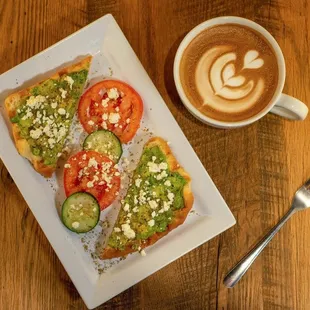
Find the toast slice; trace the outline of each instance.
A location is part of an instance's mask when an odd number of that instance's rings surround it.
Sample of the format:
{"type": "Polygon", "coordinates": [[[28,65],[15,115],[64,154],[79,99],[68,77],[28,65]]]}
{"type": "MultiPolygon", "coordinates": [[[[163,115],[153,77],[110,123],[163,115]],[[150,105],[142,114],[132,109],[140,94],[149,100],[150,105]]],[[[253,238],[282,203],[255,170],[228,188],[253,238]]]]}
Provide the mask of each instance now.
{"type": "Polygon", "coordinates": [[[76,110],[77,104],[85,86],[92,57],[88,56],[79,62],[62,69],[47,79],[27,88],[12,94],[6,98],[5,103],[6,112],[11,122],[13,135],[16,147],[20,155],[28,159],[32,164],[35,170],[46,177],[51,177],[56,168],[58,158],[60,156],[76,110]]]}
{"type": "Polygon", "coordinates": [[[161,138],[157,137],[149,140],[144,147],[143,152],[137,167],[134,172],[132,181],[127,193],[122,201],[122,205],[112,232],[109,238],[107,245],[102,251],[100,255],[101,259],[108,259],[125,256],[132,252],[139,251],[153,244],[183,223],[192,207],[194,199],[191,189],[191,178],[186,172],[178,163],[167,143],[161,138]]]}

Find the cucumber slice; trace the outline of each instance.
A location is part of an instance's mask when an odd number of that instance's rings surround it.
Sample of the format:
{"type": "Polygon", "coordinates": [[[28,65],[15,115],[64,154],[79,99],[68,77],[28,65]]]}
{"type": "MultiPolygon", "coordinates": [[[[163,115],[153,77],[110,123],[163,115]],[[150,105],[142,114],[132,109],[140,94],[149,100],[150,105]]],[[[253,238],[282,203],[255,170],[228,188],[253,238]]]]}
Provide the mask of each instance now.
{"type": "Polygon", "coordinates": [[[88,136],[86,138],[83,144],[84,151],[85,150],[93,150],[107,156],[116,163],[118,162],[123,152],[120,140],[119,139],[113,132],[106,130],[99,130],[92,133],[88,136]]]}
{"type": "Polygon", "coordinates": [[[82,192],[78,192],[71,195],[66,199],[62,206],[62,220],[64,225],[70,230],[77,233],[85,233],[93,229],[97,224],[99,220],[100,214],[100,208],[98,203],[96,199],[91,195],[87,193],[82,192]]]}

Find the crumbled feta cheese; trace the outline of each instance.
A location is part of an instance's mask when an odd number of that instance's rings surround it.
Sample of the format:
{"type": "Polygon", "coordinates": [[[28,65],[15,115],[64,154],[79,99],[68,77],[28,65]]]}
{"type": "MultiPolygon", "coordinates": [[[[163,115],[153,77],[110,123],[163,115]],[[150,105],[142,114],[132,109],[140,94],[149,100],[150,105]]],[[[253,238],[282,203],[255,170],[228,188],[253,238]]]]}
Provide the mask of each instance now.
{"type": "Polygon", "coordinates": [[[146,252],[143,250],[141,251],[140,252],[141,256],[145,257],[146,256],[146,252]]]}
{"type": "Polygon", "coordinates": [[[149,205],[152,209],[156,209],[158,207],[158,203],[154,200],[151,200],[147,203],[149,203],[149,205]]]}
{"type": "Polygon", "coordinates": [[[31,109],[27,109],[26,113],[22,118],[22,120],[25,120],[30,118],[34,115],[33,114],[30,110],[31,109]]]}
{"type": "Polygon", "coordinates": [[[170,180],[166,180],[164,183],[164,185],[169,187],[170,185],[171,187],[171,183],[170,180]]]}
{"type": "Polygon", "coordinates": [[[134,213],[137,213],[139,210],[139,208],[137,207],[135,207],[132,209],[134,213]]]}
{"type": "Polygon", "coordinates": [[[67,163],[64,165],[64,168],[71,168],[71,165],[67,163]]]}
{"type": "Polygon", "coordinates": [[[42,130],[38,128],[37,129],[31,130],[30,129],[30,134],[31,138],[35,139],[35,140],[39,138],[42,134],[42,130]]]}
{"type": "Polygon", "coordinates": [[[88,125],[93,126],[95,124],[94,121],[90,120],[88,121],[88,125]]]}
{"type": "Polygon", "coordinates": [[[128,124],[130,123],[130,119],[128,117],[126,120],[127,125],[128,124]]]}
{"type": "Polygon", "coordinates": [[[61,92],[61,96],[64,100],[66,97],[67,91],[62,88],[59,89],[59,91],[61,92]]]}
{"type": "Polygon", "coordinates": [[[164,201],[163,208],[164,211],[168,211],[170,208],[170,206],[171,202],[168,202],[164,201]]]}
{"type": "Polygon", "coordinates": [[[104,120],[102,123],[102,125],[103,129],[107,130],[108,129],[107,124],[104,120]]]}
{"type": "Polygon", "coordinates": [[[145,204],[146,202],[146,197],[145,197],[147,193],[145,191],[141,190],[140,189],[139,196],[139,200],[140,204],[145,204]]]}
{"type": "Polygon", "coordinates": [[[135,238],[135,234],[134,229],[133,231],[128,223],[124,224],[121,225],[122,229],[123,232],[125,236],[129,239],[133,239],[135,238]]]}
{"type": "Polygon", "coordinates": [[[156,173],[156,172],[160,172],[160,170],[159,165],[153,162],[148,162],[147,164],[149,168],[149,172],[156,173]]]}
{"type": "Polygon", "coordinates": [[[76,229],[80,226],[80,223],[78,222],[73,222],[72,225],[73,228],[76,229]]]}
{"type": "Polygon", "coordinates": [[[163,163],[157,164],[154,162],[156,159],[156,158],[154,155],[152,158],[152,162],[148,162],[147,164],[149,168],[149,171],[153,173],[160,172],[162,170],[166,170],[168,167],[167,163],[163,163]]]}
{"type": "Polygon", "coordinates": [[[158,175],[156,177],[157,180],[160,180],[168,176],[168,175],[165,170],[163,171],[158,175]]]}
{"type": "Polygon", "coordinates": [[[83,154],[82,159],[85,160],[86,160],[86,154],[83,154]]]}
{"type": "Polygon", "coordinates": [[[154,210],[151,215],[153,217],[157,216],[156,215],[156,212],[154,210]]]}
{"type": "Polygon", "coordinates": [[[174,199],[174,195],[175,197],[174,193],[170,192],[169,192],[167,196],[169,200],[169,201],[173,201],[174,199]]]}
{"type": "Polygon", "coordinates": [[[108,98],[113,99],[117,99],[119,96],[118,90],[116,88],[112,88],[107,91],[108,98]]]}
{"type": "Polygon", "coordinates": [[[120,118],[120,114],[118,113],[110,113],[109,116],[109,121],[111,124],[115,124],[118,123],[118,122],[120,118]]]}
{"type": "Polygon", "coordinates": [[[128,203],[127,202],[123,208],[125,212],[128,212],[129,211],[129,207],[130,207],[128,203]]]}
{"type": "Polygon", "coordinates": [[[52,148],[53,148],[56,142],[56,140],[52,138],[49,138],[48,141],[49,146],[52,148]]]}
{"type": "Polygon", "coordinates": [[[32,109],[38,109],[42,103],[44,103],[46,101],[46,97],[45,97],[41,95],[37,95],[39,96],[30,96],[30,97],[26,102],[26,106],[30,107],[32,109]]]}
{"type": "Polygon", "coordinates": [[[94,187],[94,185],[92,181],[88,181],[90,182],[87,182],[87,187],[90,188],[94,187]]]}
{"type": "Polygon", "coordinates": [[[137,205],[138,203],[137,196],[135,194],[134,199],[134,204],[137,205]]]}
{"type": "Polygon", "coordinates": [[[58,112],[60,115],[65,115],[66,114],[66,110],[64,108],[60,108],[59,107],[58,112]]]}
{"type": "Polygon", "coordinates": [[[105,100],[104,98],[101,102],[102,106],[104,107],[108,107],[108,101],[111,99],[107,98],[105,100]]]}
{"type": "Polygon", "coordinates": [[[72,90],[72,86],[74,82],[74,81],[71,76],[67,76],[63,79],[69,84],[70,89],[72,90]]]}
{"type": "Polygon", "coordinates": [[[94,157],[91,157],[88,162],[88,166],[89,168],[92,167],[97,168],[98,167],[98,163],[95,159],[94,157]]]}
{"type": "Polygon", "coordinates": [[[163,163],[165,162],[159,164],[159,169],[162,170],[166,170],[168,167],[167,163],[163,163]]]}
{"type": "Polygon", "coordinates": [[[51,105],[52,108],[55,109],[56,109],[58,104],[56,103],[58,102],[52,102],[51,105]]]}
{"type": "Polygon", "coordinates": [[[141,184],[142,180],[142,179],[137,178],[135,181],[135,185],[139,188],[141,184]]]}
{"type": "Polygon", "coordinates": [[[114,174],[116,176],[120,176],[120,174],[117,170],[114,174]]]}
{"type": "Polygon", "coordinates": [[[155,223],[154,219],[152,219],[148,221],[148,225],[151,227],[152,227],[156,224],[155,223]]]}
{"type": "Polygon", "coordinates": [[[108,120],[109,116],[107,113],[103,113],[102,118],[104,121],[108,120]]]}
{"type": "Polygon", "coordinates": [[[115,110],[117,112],[119,112],[119,107],[116,107],[115,110]]]}
{"type": "Polygon", "coordinates": [[[131,218],[132,214],[133,213],[128,213],[127,216],[129,218],[131,218]]]}
{"type": "Polygon", "coordinates": [[[121,232],[121,229],[117,227],[115,227],[114,230],[114,232],[121,232]]]}

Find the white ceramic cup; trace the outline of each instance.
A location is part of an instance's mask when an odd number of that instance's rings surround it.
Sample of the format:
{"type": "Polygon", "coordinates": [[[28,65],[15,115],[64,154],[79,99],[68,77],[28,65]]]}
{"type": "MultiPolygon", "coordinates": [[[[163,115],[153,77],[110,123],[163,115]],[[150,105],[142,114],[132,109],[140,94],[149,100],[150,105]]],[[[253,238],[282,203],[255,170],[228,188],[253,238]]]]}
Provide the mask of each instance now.
{"type": "Polygon", "coordinates": [[[254,22],[250,20],[238,17],[230,16],[226,16],[208,20],[198,25],[187,34],[181,43],[177,51],[174,62],[174,78],[177,90],[182,101],[191,114],[203,122],[214,127],[225,128],[234,128],[244,126],[253,123],[261,118],[269,112],[276,114],[291,120],[304,120],[309,112],[307,106],[298,99],[282,93],[285,81],[286,73],[284,57],[278,44],[271,34],[266,29],[254,22]],[[184,51],[189,44],[201,31],[214,26],[224,24],[234,24],[243,25],[253,29],[261,34],[270,44],[273,49],[277,59],[278,65],[278,85],[272,98],[268,105],[261,111],[250,118],[241,121],[231,122],[220,121],[211,118],[203,114],[191,104],[184,91],[180,79],[180,62],[184,51]]]}

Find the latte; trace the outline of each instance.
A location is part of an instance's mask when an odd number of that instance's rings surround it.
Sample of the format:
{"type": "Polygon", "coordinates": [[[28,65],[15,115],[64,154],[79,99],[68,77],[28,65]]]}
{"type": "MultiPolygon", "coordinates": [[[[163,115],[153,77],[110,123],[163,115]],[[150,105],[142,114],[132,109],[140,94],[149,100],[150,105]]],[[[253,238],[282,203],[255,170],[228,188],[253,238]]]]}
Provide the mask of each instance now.
{"type": "Polygon", "coordinates": [[[255,31],[245,26],[234,24],[224,24],[205,29],[192,40],[183,53],[180,65],[180,78],[182,86],[189,101],[203,114],[215,120],[230,122],[245,120],[259,113],[270,103],[276,90],[278,82],[278,64],[274,51],[264,37],[255,31]]]}

